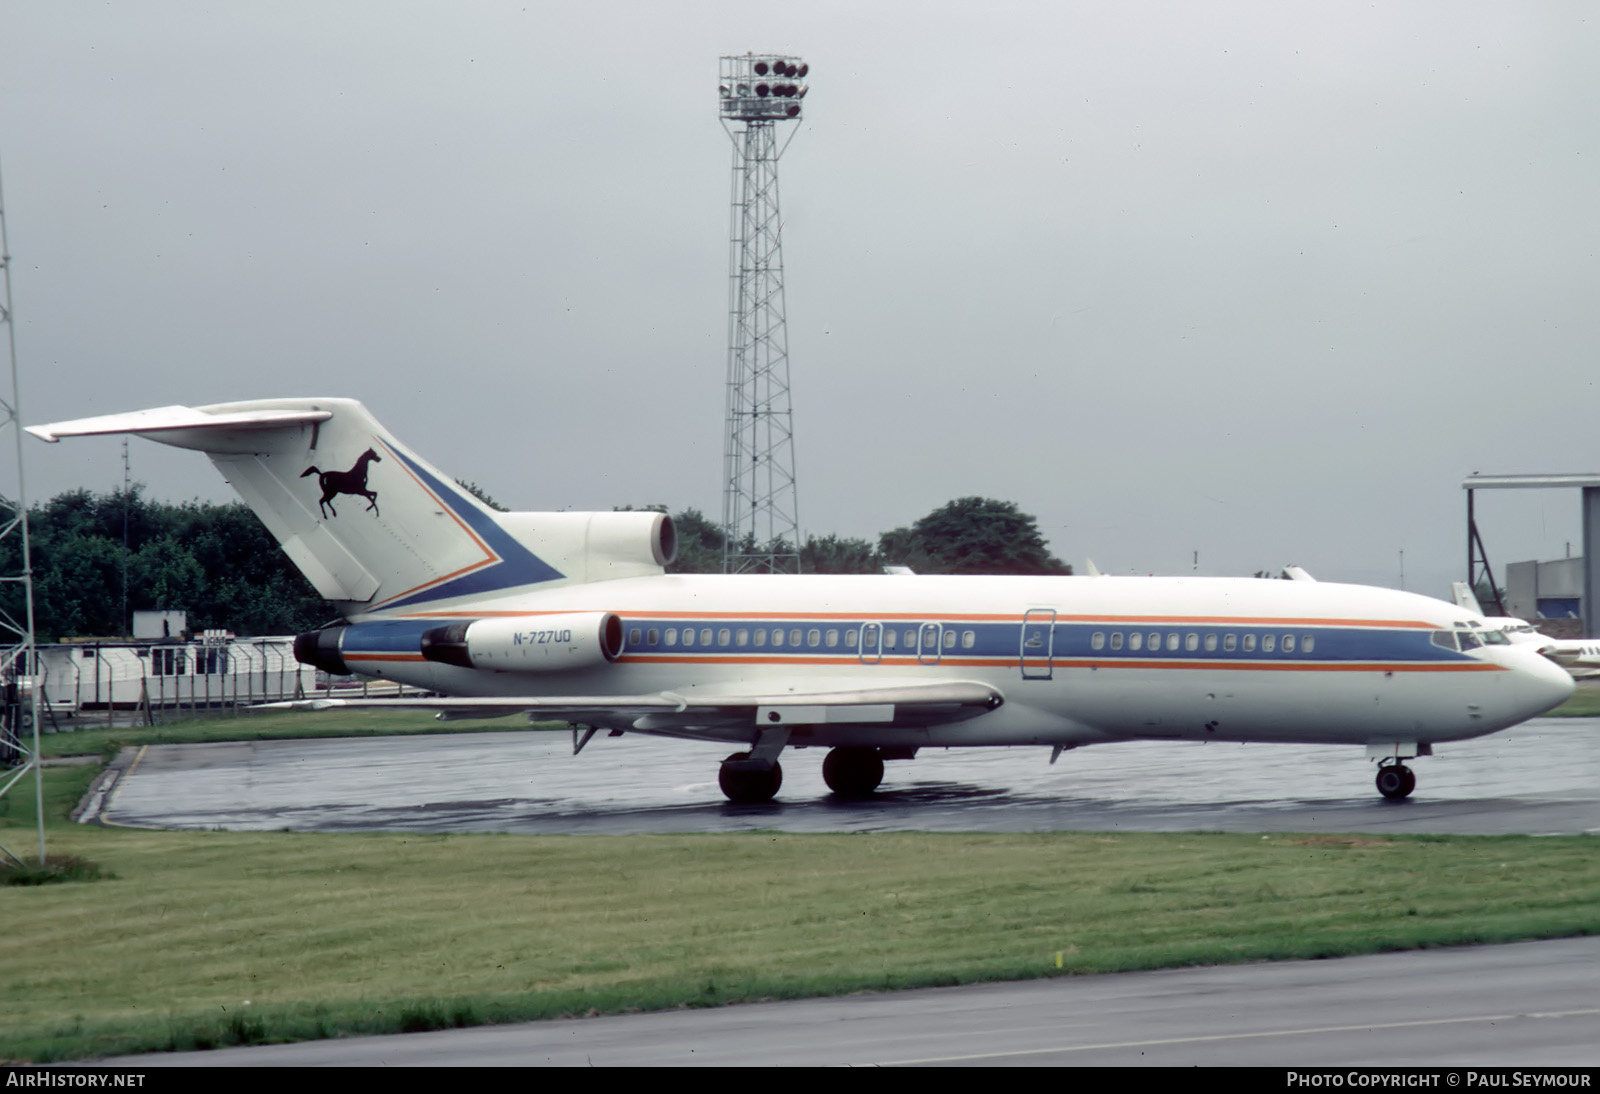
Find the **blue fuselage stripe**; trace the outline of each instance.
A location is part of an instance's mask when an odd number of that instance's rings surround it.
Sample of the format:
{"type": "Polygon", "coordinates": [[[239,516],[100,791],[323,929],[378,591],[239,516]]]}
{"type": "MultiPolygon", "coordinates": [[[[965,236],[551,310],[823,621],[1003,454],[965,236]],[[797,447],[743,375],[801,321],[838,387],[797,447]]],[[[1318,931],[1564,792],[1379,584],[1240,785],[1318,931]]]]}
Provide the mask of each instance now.
{"type": "MultiPolygon", "coordinates": [[[[1040,640],[1024,649],[1022,622],[828,620],[782,618],[722,620],[623,617],[624,654],[665,658],[716,655],[805,658],[819,656],[861,658],[985,659],[1014,663],[1021,657],[1070,661],[1095,660],[1133,665],[1140,661],[1204,660],[1272,663],[1407,662],[1423,664],[1460,664],[1477,660],[1432,642],[1433,631],[1414,628],[1342,626],[1207,625],[1143,623],[1136,630],[1120,624],[1066,622],[1029,624],[1030,636],[1040,640]],[[1131,649],[1127,637],[1135,632],[1141,636],[1141,649],[1131,649]],[[1120,649],[1110,648],[1111,634],[1123,635],[1120,649]],[[1285,636],[1296,640],[1293,651],[1283,650],[1285,636]],[[782,644],[772,642],[774,631],[783,631],[782,644]],[[1263,649],[1265,637],[1273,637],[1273,650],[1263,649]],[[1314,639],[1312,651],[1304,650],[1307,635],[1314,639]],[[1169,648],[1168,636],[1177,635],[1177,648],[1169,648]],[[1244,649],[1246,636],[1254,638],[1253,649],[1244,649]],[[863,629],[868,637],[867,652],[862,654],[863,629]],[[1096,633],[1103,636],[1099,648],[1093,643],[1096,633]],[[1226,648],[1229,635],[1235,639],[1234,648],[1226,648]],[[1207,649],[1208,636],[1215,638],[1214,648],[1207,649]],[[766,641],[756,645],[758,631],[766,641]],[[956,635],[947,646],[945,635],[956,635]]],[[[457,618],[400,619],[358,623],[347,626],[342,645],[345,654],[418,654],[422,633],[432,628],[474,618],[467,614],[457,618]]]]}

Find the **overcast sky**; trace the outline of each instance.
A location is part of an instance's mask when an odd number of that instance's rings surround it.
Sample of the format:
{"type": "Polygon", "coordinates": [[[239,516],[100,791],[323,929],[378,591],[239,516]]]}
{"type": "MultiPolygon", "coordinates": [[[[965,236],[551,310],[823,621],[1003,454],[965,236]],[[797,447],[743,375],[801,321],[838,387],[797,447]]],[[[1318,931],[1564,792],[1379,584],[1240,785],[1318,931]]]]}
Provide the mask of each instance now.
{"type": "MultiPolygon", "coordinates": [[[[964,494],[1009,498],[1034,515],[1059,556],[1114,572],[1194,573],[1239,574],[1295,561],[1321,578],[1400,585],[1441,596],[1464,569],[1464,474],[1599,469],[1594,349],[1600,341],[1600,13],[1589,3],[970,3],[337,2],[103,3],[0,1],[0,137],[25,419],[40,422],[152,406],[292,395],[351,395],[429,460],[518,509],[600,508],[656,502],[720,514],[731,144],[717,120],[718,55],[749,50],[800,55],[811,64],[806,114],[780,168],[801,520],[808,533],[872,537],[964,494]]],[[[1484,495],[1482,522],[1496,563],[1579,552],[1576,491],[1484,495]]],[[[121,484],[119,441],[28,441],[29,495],[121,484]]],[[[135,440],[132,475],[160,499],[232,497],[205,459],[135,440]]]]}

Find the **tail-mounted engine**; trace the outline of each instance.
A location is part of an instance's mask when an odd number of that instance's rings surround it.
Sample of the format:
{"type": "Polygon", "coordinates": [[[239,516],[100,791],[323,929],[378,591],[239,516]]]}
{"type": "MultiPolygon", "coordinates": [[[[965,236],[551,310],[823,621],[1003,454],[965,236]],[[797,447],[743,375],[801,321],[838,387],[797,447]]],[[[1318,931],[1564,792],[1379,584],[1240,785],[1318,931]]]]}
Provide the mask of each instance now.
{"type": "Polygon", "coordinates": [[[567,671],[606,664],[617,659],[623,649],[623,628],[620,618],[609,611],[522,616],[479,620],[436,627],[422,633],[420,650],[425,660],[459,667],[511,672],[538,672],[567,671]]]}
{"type": "Polygon", "coordinates": [[[342,641],[347,625],[337,625],[297,635],[293,645],[294,657],[301,663],[310,665],[334,676],[346,676],[352,672],[344,660],[342,652],[342,641]]]}

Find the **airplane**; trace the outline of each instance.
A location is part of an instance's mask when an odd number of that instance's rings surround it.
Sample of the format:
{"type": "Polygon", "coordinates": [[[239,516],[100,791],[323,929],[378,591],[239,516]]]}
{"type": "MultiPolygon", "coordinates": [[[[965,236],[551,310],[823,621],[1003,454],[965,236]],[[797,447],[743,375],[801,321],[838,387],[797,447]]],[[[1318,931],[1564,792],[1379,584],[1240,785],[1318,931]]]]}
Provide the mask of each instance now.
{"type": "MultiPolygon", "coordinates": [[[[1483,620],[1484,626],[1499,630],[1512,642],[1531,645],[1576,678],[1590,677],[1600,670],[1600,639],[1587,638],[1569,639],[1553,638],[1538,631],[1533,624],[1523,618],[1506,616],[1490,617],[1484,615],[1483,620]]],[[[1481,608],[1475,594],[1465,582],[1452,582],[1453,600],[1463,608],[1481,614],[1481,608]]]]}
{"type": "Polygon", "coordinates": [[[295,638],[296,657],[332,674],[360,673],[434,692],[430,697],[303,700],[292,707],[430,710],[443,719],[524,715],[571,723],[576,753],[601,729],[726,743],[737,749],[719,765],[718,784],[731,802],[768,802],[780,790],[784,751],[824,748],[823,779],[839,797],[867,797],[882,784],[885,761],[910,760],[922,749],[973,746],[1049,747],[1051,762],[1076,746],[1138,740],[1359,744],[1377,764],[1376,788],[1388,800],[1408,797],[1417,781],[1405,761],[1432,753],[1433,744],[1491,734],[1555,707],[1574,691],[1573,679],[1532,648],[1512,644],[1477,613],[1414,593],[1310,580],[1185,577],[667,575],[676,548],[673,521],[661,512],[496,512],[404,445],[354,399],[307,398],[176,406],[28,427],[40,439],[127,433],[207,454],[342,620],[295,638]]]}

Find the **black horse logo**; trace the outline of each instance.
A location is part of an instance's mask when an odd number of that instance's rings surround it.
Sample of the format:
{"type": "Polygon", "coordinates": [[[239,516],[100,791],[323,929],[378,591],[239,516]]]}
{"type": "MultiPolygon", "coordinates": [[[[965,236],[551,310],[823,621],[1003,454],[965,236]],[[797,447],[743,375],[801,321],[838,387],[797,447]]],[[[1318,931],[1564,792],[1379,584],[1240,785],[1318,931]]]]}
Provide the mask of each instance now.
{"type": "Polygon", "coordinates": [[[363,496],[369,500],[368,510],[381,515],[377,505],[377,492],[367,490],[368,464],[374,462],[382,462],[377,453],[369,447],[349,471],[322,472],[315,466],[308,467],[299,477],[317,475],[322,494],[319,504],[325,518],[330,513],[336,517],[337,513],[330,502],[338,493],[363,496]]]}

